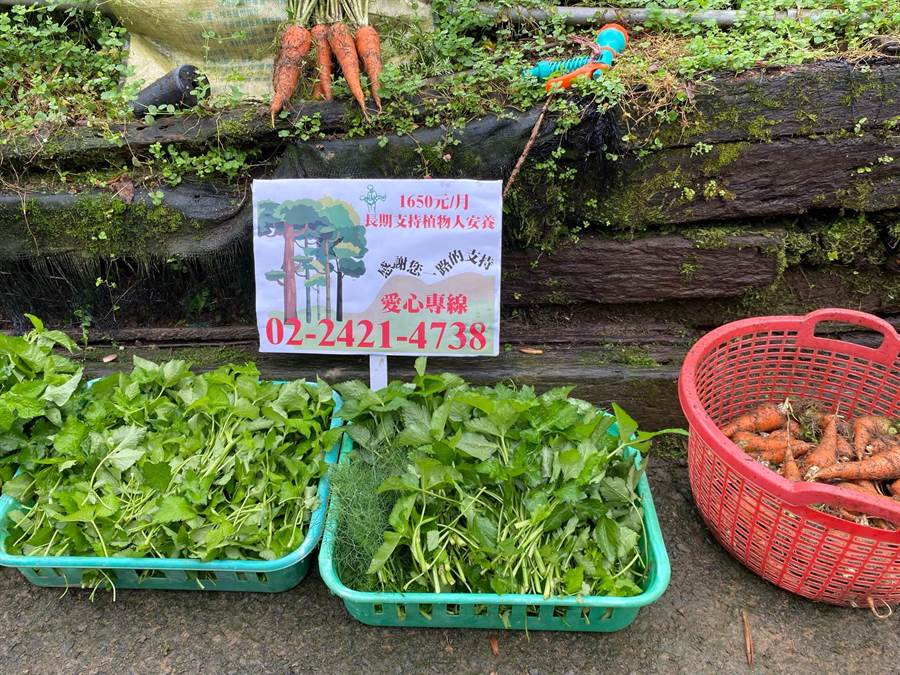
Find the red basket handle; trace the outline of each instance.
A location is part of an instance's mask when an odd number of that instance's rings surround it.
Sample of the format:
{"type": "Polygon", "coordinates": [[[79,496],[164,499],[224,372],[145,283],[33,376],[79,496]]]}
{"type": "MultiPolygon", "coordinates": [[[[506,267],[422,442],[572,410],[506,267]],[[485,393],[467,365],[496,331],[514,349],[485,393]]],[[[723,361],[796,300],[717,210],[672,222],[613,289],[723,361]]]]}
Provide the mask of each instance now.
{"type": "Polygon", "coordinates": [[[827,308],[811,312],[804,316],[798,331],[797,342],[799,346],[804,347],[824,349],[845,353],[891,367],[900,355],[900,336],[891,324],[876,316],[855,310],[836,308],[827,308]],[[840,322],[866,328],[879,333],[884,337],[882,343],[877,349],[855,344],[840,340],[815,336],[816,325],[826,321],[840,322]]]}
{"type": "Polygon", "coordinates": [[[877,517],[900,526],[900,502],[887,497],[880,498],[867,495],[848,489],[822,483],[803,483],[790,483],[792,488],[790,501],[799,506],[807,506],[815,504],[826,504],[833,507],[838,506],[850,511],[860,512],[868,516],[877,517]]]}

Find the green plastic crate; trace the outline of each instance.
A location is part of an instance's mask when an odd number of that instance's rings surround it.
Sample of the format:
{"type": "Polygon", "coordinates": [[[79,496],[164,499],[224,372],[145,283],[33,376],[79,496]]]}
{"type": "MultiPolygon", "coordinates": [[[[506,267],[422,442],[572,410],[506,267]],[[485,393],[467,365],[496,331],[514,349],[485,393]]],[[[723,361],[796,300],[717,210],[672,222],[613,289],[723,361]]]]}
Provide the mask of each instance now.
{"type": "MultiPolygon", "coordinates": [[[[339,499],[333,498],[329,507],[325,531],[319,554],[319,574],[332,593],[341,598],[350,614],[364,624],[396,627],[465,628],[609,632],[624,629],[634,621],[640,608],[655,602],[662,596],[670,580],[671,570],[647,478],[643,475],[638,485],[644,511],[644,541],[648,546],[649,574],[645,589],[640,595],[628,597],[587,596],[557,597],[546,599],[541,595],[510,594],[434,593],[388,593],[356,591],[345,586],[338,577],[333,558],[334,539],[340,511],[339,499]]],[[[352,451],[352,441],[346,435],[341,450],[342,460],[352,451]]],[[[634,449],[636,462],[640,460],[640,454],[634,449]]],[[[618,435],[614,426],[609,433],[618,435]]]]}
{"type": "MultiPolygon", "coordinates": [[[[310,555],[319,543],[326,517],[330,485],[327,474],[318,483],[319,506],[312,514],[306,537],[299,548],[290,554],[274,560],[237,560],[204,562],[190,559],[62,556],[52,557],[18,556],[6,553],[8,513],[19,504],[8,496],[0,497],[0,566],[16,568],[33,584],[46,587],[80,587],[85,574],[96,575],[102,571],[109,579],[101,584],[118,588],[141,589],[264,592],[282,592],[294,587],[307,575],[310,565],[310,555]]],[[[341,443],[337,442],[326,456],[326,462],[333,463],[338,459],[341,443]]],[[[335,414],[342,405],[341,397],[334,391],[335,414]]],[[[330,428],[342,425],[341,419],[333,415],[330,428]]]]}

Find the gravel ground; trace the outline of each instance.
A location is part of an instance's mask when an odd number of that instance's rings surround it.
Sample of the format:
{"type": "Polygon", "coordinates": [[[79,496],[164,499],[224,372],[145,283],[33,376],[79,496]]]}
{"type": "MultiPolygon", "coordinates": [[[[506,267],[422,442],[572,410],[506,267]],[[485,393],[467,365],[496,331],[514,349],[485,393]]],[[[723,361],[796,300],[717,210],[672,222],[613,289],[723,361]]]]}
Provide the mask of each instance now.
{"type": "Polygon", "coordinates": [[[0,570],[0,673],[276,673],[299,672],[346,673],[516,673],[747,672],[740,611],[748,611],[755,648],[754,671],[794,673],[896,673],[900,645],[899,616],[879,622],[866,610],[842,609],[811,603],[782,591],[750,573],[732,559],[710,537],[693,506],[684,462],[657,460],[651,466],[651,482],[673,567],[672,584],[661,600],[640,612],[636,621],[625,631],[607,634],[507,633],[467,630],[410,630],[370,628],[353,621],[314,573],[292,591],[276,595],[187,592],[119,591],[116,602],[106,593],[91,602],[86,591],[33,588],[15,570],[0,570]],[[492,654],[489,637],[498,639],[499,657],[492,654]]]}

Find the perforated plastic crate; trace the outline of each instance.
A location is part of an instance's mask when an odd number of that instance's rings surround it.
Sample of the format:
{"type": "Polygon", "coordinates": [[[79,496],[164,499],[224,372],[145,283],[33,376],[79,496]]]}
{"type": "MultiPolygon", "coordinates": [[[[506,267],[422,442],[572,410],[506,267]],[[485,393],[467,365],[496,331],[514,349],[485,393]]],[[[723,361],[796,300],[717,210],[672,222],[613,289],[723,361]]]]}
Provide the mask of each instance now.
{"type": "MultiPolygon", "coordinates": [[[[326,517],[330,486],[327,474],[319,480],[318,493],[320,504],[312,514],[306,536],[298,549],[276,560],[236,560],[203,562],[198,560],[182,559],[68,556],[45,557],[10,555],[6,550],[8,513],[19,504],[9,496],[0,497],[0,565],[18,569],[33,585],[53,587],[79,587],[86,574],[90,577],[90,587],[95,584],[98,574],[102,579],[101,586],[135,589],[230,591],[259,592],[281,592],[296,586],[308,573],[311,555],[320,541],[326,517]]],[[[334,392],[335,406],[330,428],[340,426],[342,422],[336,415],[342,404],[339,394],[334,392]]],[[[326,456],[326,462],[333,463],[338,460],[340,445],[338,441],[326,456]]]]}
{"type": "MultiPolygon", "coordinates": [[[[331,502],[319,557],[320,576],[332,592],[342,599],[349,613],[362,623],[379,626],[574,631],[610,632],[624,629],[633,622],[641,608],[658,600],[668,586],[671,573],[669,562],[647,479],[644,475],[637,486],[644,511],[644,531],[641,545],[647,548],[649,572],[642,594],[632,597],[580,596],[545,598],[541,595],[512,594],[432,593],[387,593],[358,591],[345,586],[338,576],[333,557],[335,531],[339,521],[340,505],[336,496],[331,502]]],[[[340,454],[344,460],[352,449],[352,441],[346,436],[340,454]]],[[[640,461],[640,455],[635,450],[635,460],[640,461]]],[[[610,433],[617,436],[618,430],[613,428],[610,433]]]]}

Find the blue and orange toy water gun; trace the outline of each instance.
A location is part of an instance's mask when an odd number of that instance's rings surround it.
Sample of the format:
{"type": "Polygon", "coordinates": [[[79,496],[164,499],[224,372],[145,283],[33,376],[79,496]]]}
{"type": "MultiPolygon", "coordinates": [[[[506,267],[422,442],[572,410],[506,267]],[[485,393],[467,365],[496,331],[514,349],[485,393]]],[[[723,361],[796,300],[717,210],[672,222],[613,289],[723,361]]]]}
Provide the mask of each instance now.
{"type": "Polygon", "coordinates": [[[568,88],[574,79],[585,76],[597,79],[607,70],[611,68],[614,61],[628,44],[628,34],[624,27],[615,23],[603,25],[594,42],[582,39],[577,40],[589,45],[593,52],[591,56],[584,56],[558,61],[541,61],[531,68],[525,70],[523,74],[547,81],[546,86],[548,92],[555,87],[568,88]]]}

